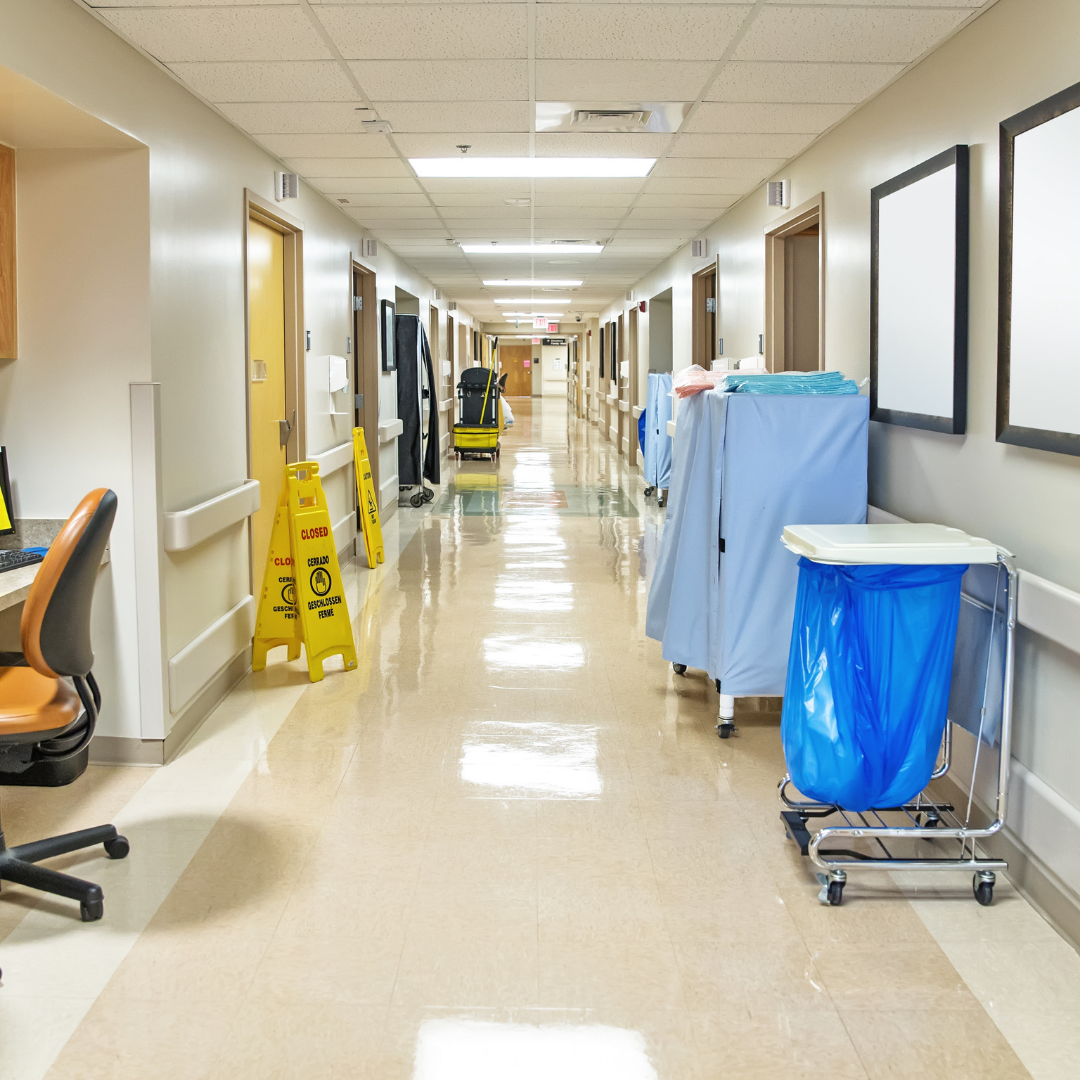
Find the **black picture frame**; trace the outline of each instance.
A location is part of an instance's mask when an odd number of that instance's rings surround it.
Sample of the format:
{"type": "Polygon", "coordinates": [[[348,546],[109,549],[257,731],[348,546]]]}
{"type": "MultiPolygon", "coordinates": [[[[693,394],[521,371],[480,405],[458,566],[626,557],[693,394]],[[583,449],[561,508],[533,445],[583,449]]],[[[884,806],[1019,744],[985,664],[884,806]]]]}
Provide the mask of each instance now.
{"type": "Polygon", "coordinates": [[[396,307],[395,302],[383,299],[380,306],[380,323],[382,366],[382,372],[396,371],[395,332],[396,307]]]}
{"type": "Polygon", "coordinates": [[[970,192],[970,159],[968,145],[958,144],[871,189],[870,368],[870,419],[884,423],[958,435],[966,434],[968,367],[970,192]],[[955,265],[954,276],[952,416],[942,416],[884,408],[878,405],[879,373],[879,342],[880,203],[884,198],[954,165],[956,182],[955,201],[955,265]]]}
{"type": "MultiPolygon", "coordinates": [[[[1080,107],[1080,82],[1000,122],[999,128],[999,215],[998,336],[996,417],[996,438],[999,442],[1080,457],[1080,434],[1018,425],[1010,423],[1014,228],[1015,140],[1017,136],[1080,107]]],[[[1054,189],[1059,188],[1062,177],[1050,177],[1054,189]]],[[[1074,312],[1061,313],[1071,322],[1075,321],[1074,312]]]]}
{"type": "Polygon", "coordinates": [[[599,330],[599,373],[598,378],[601,382],[605,376],[605,327],[601,326],[599,330]]]}

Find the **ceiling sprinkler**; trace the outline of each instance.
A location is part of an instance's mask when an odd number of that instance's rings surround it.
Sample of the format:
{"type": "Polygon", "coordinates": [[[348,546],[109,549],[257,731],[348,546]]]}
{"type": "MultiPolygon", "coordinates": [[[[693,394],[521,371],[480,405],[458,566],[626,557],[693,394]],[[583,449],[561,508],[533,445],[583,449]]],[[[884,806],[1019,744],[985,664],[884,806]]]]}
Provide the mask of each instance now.
{"type": "Polygon", "coordinates": [[[471,144],[457,144],[457,149],[459,149],[462,154],[466,154],[469,149],[471,148],[471,144]]]}

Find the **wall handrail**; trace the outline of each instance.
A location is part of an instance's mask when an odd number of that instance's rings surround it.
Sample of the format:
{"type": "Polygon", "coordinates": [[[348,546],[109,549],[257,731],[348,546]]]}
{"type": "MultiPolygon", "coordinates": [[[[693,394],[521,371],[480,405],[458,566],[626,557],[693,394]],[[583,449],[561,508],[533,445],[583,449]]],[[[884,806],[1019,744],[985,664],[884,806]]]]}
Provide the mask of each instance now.
{"type": "Polygon", "coordinates": [[[324,478],[344,468],[353,462],[353,444],[351,439],[321,453],[310,456],[310,460],[318,465],[320,477],[324,478]]]}
{"type": "Polygon", "coordinates": [[[260,506],[260,485],[258,480],[250,479],[239,486],[211,499],[181,511],[163,513],[163,539],[165,552],[185,551],[192,548],[220,532],[242,521],[258,510],[260,506]]]}

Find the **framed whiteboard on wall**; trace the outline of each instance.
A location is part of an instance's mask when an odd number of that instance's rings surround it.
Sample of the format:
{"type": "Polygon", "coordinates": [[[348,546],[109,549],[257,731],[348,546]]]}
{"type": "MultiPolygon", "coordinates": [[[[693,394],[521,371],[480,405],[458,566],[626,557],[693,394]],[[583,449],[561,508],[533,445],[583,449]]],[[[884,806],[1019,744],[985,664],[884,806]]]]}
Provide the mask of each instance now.
{"type": "Polygon", "coordinates": [[[1073,183],[1080,168],[1080,83],[1000,123],[999,289],[997,439],[1002,442],[1080,456],[1080,334],[1077,329],[1077,309],[1080,298],[1080,222],[1062,188],[1073,183]]]}
{"type": "Polygon", "coordinates": [[[872,189],[871,215],[870,417],[876,421],[954,434],[964,434],[966,426],[968,320],[969,157],[967,145],[957,145],[872,189]]]}

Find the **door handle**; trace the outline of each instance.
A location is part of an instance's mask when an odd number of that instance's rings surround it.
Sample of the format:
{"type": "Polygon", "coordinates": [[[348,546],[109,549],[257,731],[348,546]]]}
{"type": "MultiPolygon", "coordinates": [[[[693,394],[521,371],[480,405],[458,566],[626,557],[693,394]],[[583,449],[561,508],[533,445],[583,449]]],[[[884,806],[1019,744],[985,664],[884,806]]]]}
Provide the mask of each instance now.
{"type": "Polygon", "coordinates": [[[288,442],[296,421],[296,411],[294,408],[291,422],[287,420],[279,420],[279,438],[280,446],[285,447],[288,442]]]}

